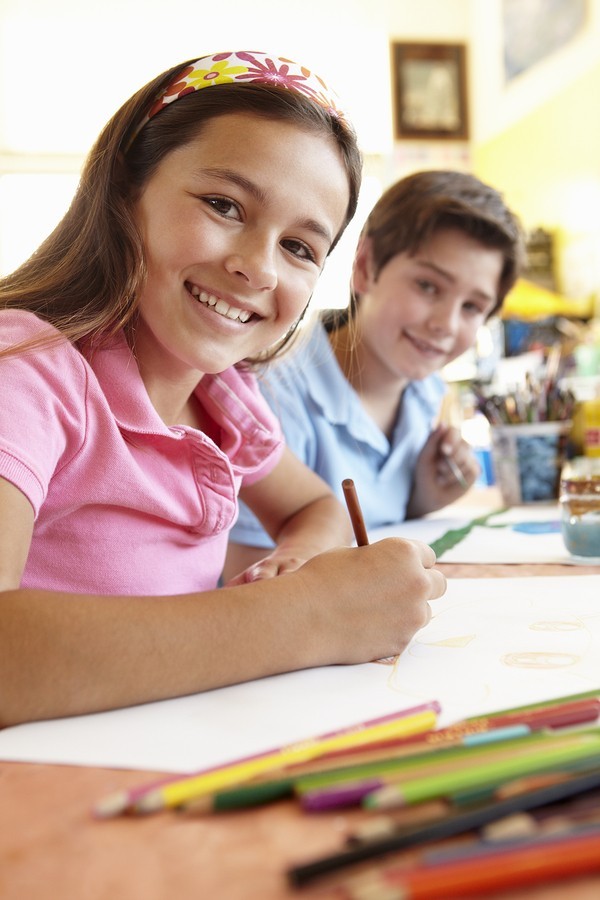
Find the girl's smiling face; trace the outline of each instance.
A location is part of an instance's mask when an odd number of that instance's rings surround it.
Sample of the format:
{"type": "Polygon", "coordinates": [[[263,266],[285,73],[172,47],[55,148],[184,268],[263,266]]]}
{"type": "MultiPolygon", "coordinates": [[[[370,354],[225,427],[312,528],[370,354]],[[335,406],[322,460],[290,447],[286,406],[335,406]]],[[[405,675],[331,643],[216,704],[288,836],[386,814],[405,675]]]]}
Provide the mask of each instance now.
{"type": "Polygon", "coordinates": [[[473,346],[479,328],[496,305],[503,258],[500,250],[485,246],[459,229],[439,229],[413,256],[403,252],[391,258],[377,276],[373,275],[368,240],[358,255],[354,276],[354,287],[360,295],[356,317],[361,337],[360,352],[363,372],[369,372],[372,380],[380,379],[382,384],[396,381],[403,385],[409,380],[421,379],[438,370],[473,346]]]}
{"type": "Polygon", "coordinates": [[[196,383],[204,373],[218,373],[245,358],[254,356],[282,338],[305,309],[331,246],[343,224],[349,200],[349,182],[335,139],[301,129],[295,124],[261,118],[251,114],[236,113],[220,116],[206,123],[198,137],[164,157],[137,200],[135,216],[144,242],[147,276],[139,304],[139,319],[135,334],[136,355],[145,382],[196,383]]]}

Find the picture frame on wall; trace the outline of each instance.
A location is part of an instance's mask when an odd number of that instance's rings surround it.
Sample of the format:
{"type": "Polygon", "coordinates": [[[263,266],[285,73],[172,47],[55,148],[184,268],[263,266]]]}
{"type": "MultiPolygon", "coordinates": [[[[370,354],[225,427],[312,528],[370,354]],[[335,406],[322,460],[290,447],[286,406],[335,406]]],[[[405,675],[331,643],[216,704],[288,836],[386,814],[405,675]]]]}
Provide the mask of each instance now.
{"type": "Polygon", "coordinates": [[[467,140],[469,135],[467,100],[466,49],[465,44],[443,43],[413,43],[391,42],[392,96],[394,111],[394,136],[396,140],[416,139],[421,140],[467,140]]]}

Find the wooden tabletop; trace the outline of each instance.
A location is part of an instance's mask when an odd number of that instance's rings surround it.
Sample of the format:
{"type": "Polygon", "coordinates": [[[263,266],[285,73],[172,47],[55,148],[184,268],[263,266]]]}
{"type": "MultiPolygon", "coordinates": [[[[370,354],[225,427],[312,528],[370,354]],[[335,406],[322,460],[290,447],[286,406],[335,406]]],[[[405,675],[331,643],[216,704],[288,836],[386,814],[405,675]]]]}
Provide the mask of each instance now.
{"type": "MultiPolygon", "coordinates": [[[[77,767],[11,763],[0,763],[0,897],[4,900],[303,900],[334,900],[336,894],[330,882],[296,890],[286,885],[286,868],[341,849],[344,837],[363,813],[304,815],[293,801],[286,801],[256,810],[190,818],[173,812],[142,818],[121,818],[108,821],[95,821],[90,814],[91,804],[114,789],[139,785],[139,773],[77,767]]],[[[493,896],[515,900],[599,900],[600,876],[493,896]]]]}
{"type": "MultiPolygon", "coordinates": [[[[107,821],[95,820],[91,814],[93,804],[114,790],[140,785],[140,773],[80,767],[0,762],[0,900],[294,900],[336,897],[332,884],[324,883],[299,890],[287,886],[286,868],[343,848],[344,837],[365,814],[360,811],[314,815],[304,814],[293,801],[282,801],[263,808],[248,811],[193,817],[171,812],[145,817],[124,817],[107,821]]],[[[441,566],[448,578],[599,574],[600,567],[449,565],[441,566]]],[[[597,877],[494,895],[497,899],[534,900],[599,900],[600,873],[597,877]]],[[[144,772],[143,782],[151,781],[155,773],[144,772]]]]}

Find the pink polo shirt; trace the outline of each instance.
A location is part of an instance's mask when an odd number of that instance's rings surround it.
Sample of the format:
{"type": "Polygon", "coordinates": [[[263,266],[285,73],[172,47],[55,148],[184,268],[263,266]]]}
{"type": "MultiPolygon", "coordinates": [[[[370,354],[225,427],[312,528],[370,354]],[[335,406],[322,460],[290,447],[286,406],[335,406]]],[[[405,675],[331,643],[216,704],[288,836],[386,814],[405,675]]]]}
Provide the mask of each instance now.
{"type": "MultiPolygon", "coordinates": [[[[165,426],[152,405],[123,334],[109,348],[96,351],[89,359],[67,341],[0,360],[0,475],[25,493],[35,512],[35,528],[22,586],[95,594],[168,595],[215,588],[221,571],[230,528],[237,516],[237,497],[241,483],[252,483],[269,473],[279,460],[284,447],[279,425],[258,391],[253,375],[231,368],[216,376],[205,375],[196,390],[197,398],[222,432],[219,444],[191,426],[165,426]]],[[[6,347],[51,328],[29,312],[0,310],[0,347],[6,347]]]]}

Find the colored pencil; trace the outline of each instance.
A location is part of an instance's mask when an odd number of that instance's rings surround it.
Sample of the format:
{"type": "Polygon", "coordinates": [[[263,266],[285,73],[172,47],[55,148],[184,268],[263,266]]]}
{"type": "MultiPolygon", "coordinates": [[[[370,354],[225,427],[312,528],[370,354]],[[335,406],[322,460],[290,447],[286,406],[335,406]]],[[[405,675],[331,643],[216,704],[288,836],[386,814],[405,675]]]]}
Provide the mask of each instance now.
{"type": "Polygon", "coordinates": [[[391,866],[355,879],[338,892],[338,896],[352,900],[431,900],[455,897],[463,898],[475,894],[483,896],[489,891],[498,892],[505,889],[564,879],[577,875],[600,871],[600,828],[553,839],[524,841],[502,850],[494,849],[442,863],[420,866],[410,869],[391,866]]]}
{"type": "MultiPolygon", "coordinates": [[[[346,781],[381,775],[404,780],[410,780],[433,773],[446,773],[470,767],[475,763],[486,764],[551,748],[569,747],[580,742],[582,735],[600,736],[600,729],[592,728],[563,732],[533,731],[506,740],[492,741],[479,747],[461,744],[439,748],[436,752],[420,753],[404,757],[394,757],[369,763],[345,766],[334,770],[309,773],[296,777],[297,793],[302,793],[319,788],[325,788],[346,781]]],[[[294,777],[294,772],[288,774],[294,777]]]]}
{"type": "MultiPolygon", "coordinates": [[[[309,812],[320,812],[357,805],[370,794],[385,787],[429,772],[456,771],[461,768],[467,768],[482,759],[476,748],[467,748],[470,752],[460,755],[445,755],[442,762],[439,753],[425,756],[416,771],[406,766],[392,767],[388,765],[370,766],[371,774],[363,773],[363,777],[349,776],[343,772],[318,774],[301,777],[297,782],[295,789],[300,798],[302,808],[309,812]]],[[[520,748],[513,743],[508,751],[501,747],[491,754],[491,759],[503,759],[508,754],[518,753],[520,748]]],[[[522,736],[530,734],[529,728],[523,726],[522,736]]],[[[511,729],[511,738],[518,737],[511,729]]]]}
{"type": "MultiPolygon", "coordinates": [[[[345,783],[349,784],[363,783],[367,779],[379,778],[379,786],[384,783],[380,780],[385,774],[391,779],[395,773],[401,770],[398,776],[426,764],[428,769],[433,766],[439,770],[443,761],[448,760],[458,766],[463,756],[458,751],[463,748],[444,747],[435,754],[430,752],[425,759],[419,754],[409,758],[386,758],[381,760],[350,764],[334,769],[318,770],[318,759],[315,764],[316,770],[306,774],[298,774],[293,767],[287,768],[283,775],[277,774],[270,778],[258,778],[246,783],[216,791],[212,794],[194,798],[182,804],[182,811],[201,813],[225,811],[259,805],[296,794],[300,796],[320,788],[324,791],[337,784],[341,789],[345,783]]],[[[508,745],[512,752],[517,752],[521,743],[514,740],[508,745]]],[[[482,754],[476,754],[472,747],[468,758],[463,764],[468,765],[472,756],[480,759],[482,754]]],[[[543,734],[534,735],[537,744],[542,740],[543,734]]],[[[357,794],[356,803],[361,797],[357,794]]],[[[488,752],[492,752],[491,743],[488,752]]]]}
{"type": "Polygon", "coordinates": [[[343,480],[342,487],[344,495],[355,537],[357,546],[365,546],[369,544],[368,536],[362,512],[353,480],[349,478],[343,480]]]}
{"type": "Polygon", "coordinates": [[[598,754],[600,760],[600,735],[585,734],[571,744],[559,746],[540,747],[532,753],[477,765],[476,763],[466,769],[448,773],[436,774],[405,781],[400,785],[390,785],[364,798],[363,805],[370,809],[391,809],[449,795],[459,790],[478,788],[489,788],[515,777],[538,773],[559,768],[563,764],[598,754]]]}
{"type": "Polygon", "coordinates": [[[393,834],[418,826],[420,827],[431,822],[445,818],[455,811],[446,799],[439,799],[414,806],[392,811],[391,813],[371,815],[346,836],[346,845],[350,847],[369,841],[388,837],[393,834]]]}
{"type": "MultiPolygon", "coordinates": [[[[573,734],[548,734],[541,731],[532,733],[523,725],[523,736],[517,739],[512,729],[499,729],[486,733],[487,742],[478,748],[471,741],[472,736],[438,748],[429,746],[419,751],[410,755],[385,756],[374,759],[367,753],[364,757],[359,751],[353,756],[344,757],[347,764],[333,768],[330,760],[325,768],[321,768],[317,759],[310,767],[310,771],[299,771],[297,766],[287,767],[283,774],[277,773],[268,777],[258,777],[249,783],[236,785],[194,798],[182,804],[183,811],[193,813],[206,813],[245,808],[270,802],[297,794],[304,800],[304,794],[321,791],[325,794],[336,785],[340,787],[358,782],[364,785],[365,779],[384,778],[390,781],[421,771],[454,769],[471,765],[472,760],[490,760],[523,752],[532,747],[547,746],[551,736],[562,745],[572,740],[573,734]]],[[[311,809],[312,800],[306,800],[306,808],[311,809]]],[[[349,803],[350,795],[346,795],[344,806],[349,803]]],[[[357,803],[360,797],[360,791],[354,796],[357,803]]],[[[328,808],[335,808],[335,803],[331,802],[328,808]]],[[[313,811],[319,807],[318,801],[314,806],[313,811]]]]}
{"type": "Polygon", "coordinates": [[[578,701],[583,700],[595,699],[600,699],[600,687],[587,691],[574,694],[551,698],[541,701],[535,701],[527,704],[509,708],[491,713],[481,714],[469,717],[465,721],[474,723],[491,715],[496,716],[504,716],[523,713],[527,713],[531,711],[578,701]]]}
{"type": "MultiPolygon", "coordinates": [[[[372,730],[388,724],[407,720],[422,713],[434,713],[436,717],[442,709],[438,701],[428,701],[414,707],[390,713],[346,727],[284,747],[272,749],[191,773],[170,775],[126,791],[116,792],[99,801],[92,812],[98,817],[104,818],[118,815],[137,807],[146,796],[160,790],[164,787],[188,781],[193,778],[225,772],[235,766],[240,766],[290,751],[319,744],[322,749],[329,746],[328,742],[336,739],[358,735],[368,739],[372,730]]],[[[381,731],[374,731],[375,735],[380,735],[381,731]]]]}
{"type": "Polygon", "coordinates": [[[454,837],[479,828],[513,813],[535,809],[564,798],[577,795],[600,786],[600,752],[597,748],[589,757],[595,759],[598,768],[594,771],[538,790],[505,799],[484,804],[469,810],[443,818],[413,829],[405,829],[381,839],[368,841],[351,848],[290,868],[287,873],[290,883],[296,886],[302,886],[323,876],[371,859],[376,859],[391,853],[430,842],[454,837]]]}
{"type": "Polygon", "coordinates": [[[308,774],[312,771],[322,771],[347,764],[358,764],[372,760],[411,755],[461,744],[476,743],[480,735],[483,742],[491,732],[489,740],[498,739],[497,729],[525,725],[534,730],[545,728],[555,729],[595,722],[600,714],[600,700],[596,697],[534,709],[529,712],[493,715],[475,720],[465,720],[442,729],[408,737],[400,737],[364,743],[359,750],[355,748],[340,749],[323,754],[317,763],[302,763],[289,767],[290,773],[308,774]]]}
{"type": "MultiPolygon", "coordinates": [[[[314,761],[288,764],[285,771],[299,775],[339,768],[347,763],[360,764],[434,750],[439,747],[457,745],[471,735],[484,734],[503,723],[523,722],[550,728],[581,724],[595,720],[600,712],[599,689],[536,703],[466,719],[436,731],[429,731],[421,734],[366,741],[361,747],[340,748],[323,752],[314,761]]],[[[104,818],[119,815],[132,809],[150,792],[201,773],[197,772],[183,776],[179,773],[161,778],[153,782],[108,795],[95,806],[93,815],[104,818]]],[[[256,801],[251,800],[252,792],[245,796],[243,788],[236,799],[237,789],[216,791],[214,805],[210,795],[206,803],[198,801],[199,812],[211,809],[232,809],[263,802],[291,795],[294,781],[287,778],[282,779],[275,776],[276,783],[272,791],[268,786],[256,791],[256,801]]],[[[389,717],[385,716],[356,725],[350,726],[350,730],[366,727],[403,714],[394,712],[389,717]]],[[[203,772],[221,771],[233,763],[207,768],[203,772]]],[[[427,703],[407,710],[407,714],[429,707],[427,703]]],[[[249,761],[266,755],[262,753],[244,758],[249,761]]],[[[273,781],[273,776],[263,775],[260,780],[273,781]]]]}
{"type": "Polygon", "coordinates": [[[360,729],[354,728],[297,743],[216,769],[170,782],[146,793],[136,802],[133,812],[146,813],[176,806],[198,797],[204,796],[223,788],[241,784],[258,776],[280,771],[293,762],[315,759],[323,752],[336,747],[357,746],[371,735],[402,734],[407,735],[430,730],[436,725],[439,704],[433,702],[424,708],[409,714],[404,712],[396,718],[386,717],[386,721],[360,729]]]}
{"type": "MultiPolygon", "coordinates": [[[[540,734],[537,740],[515,740],[487,746],[484,753],[476,748],[467,748],[462,752],[430,755],[421,759],[416,758],[408,765],[398,767],[382,766],[363,769],[360,776],[340,773],[308,776],[298,780],[294,790],[300,796],[302,806],[306,811],[317,812],[344,807],[361,802],[369,808],[395,809],[399,805],[395,787],[429,779],[461,779],[461,774],[467,779],[472,792],[473,786],[470,774],[477,768],[498,771],[504,763],[518,765],[518,760],[526,761],[544,754],[572,747],[575,735],[555,736],[540,734]]],[[[478,789],[470,802],[486,800],[496,786],[496,781],[485,779],[483,793],[481,781],[477,782],[478,789]]],[[[451,796],[449,792],[439,796],[451,796]]]]}
{"type": "Polygon", "coordinates": [[[515,785],[521,784],[521,793],[529,791],[545,785],[554,784],[579,774],[584,774],[595,768],[594,760],[590,761],[585,758],[580,761],[575,759],[555,769],[513,779],[499,785],[495,784],[473,790],[460,790],[453,793],[446,799],[456,808],[466,808],[478,803],[487,802],[494,798],[501,799],[517,792],[515,785]]]}

